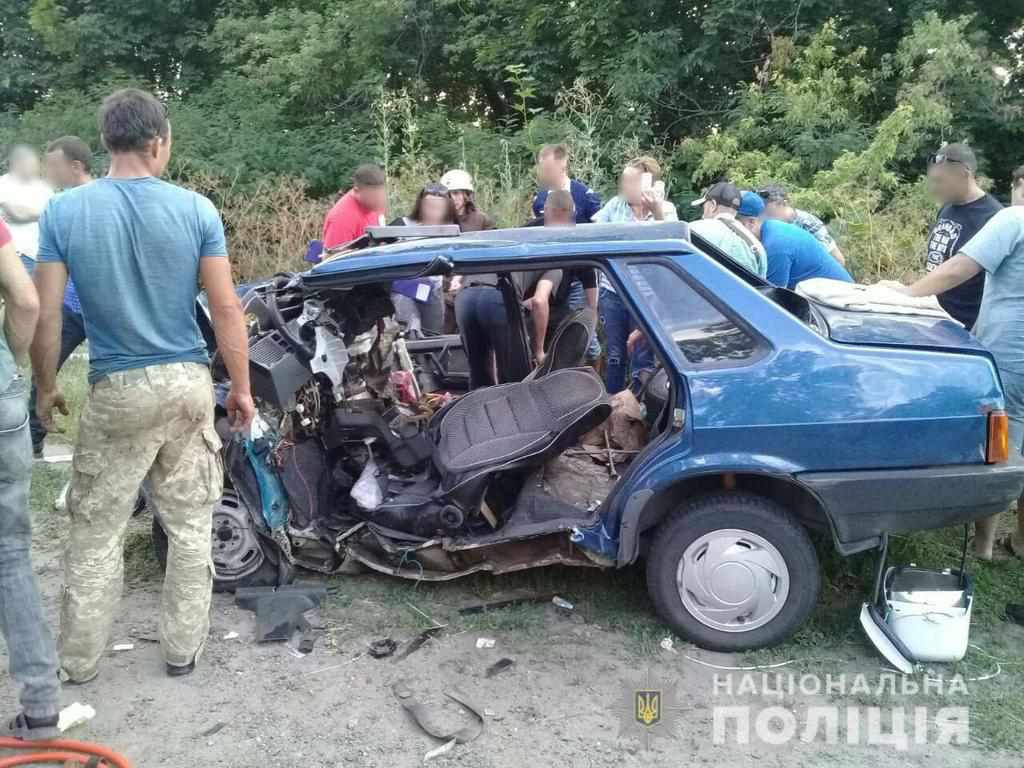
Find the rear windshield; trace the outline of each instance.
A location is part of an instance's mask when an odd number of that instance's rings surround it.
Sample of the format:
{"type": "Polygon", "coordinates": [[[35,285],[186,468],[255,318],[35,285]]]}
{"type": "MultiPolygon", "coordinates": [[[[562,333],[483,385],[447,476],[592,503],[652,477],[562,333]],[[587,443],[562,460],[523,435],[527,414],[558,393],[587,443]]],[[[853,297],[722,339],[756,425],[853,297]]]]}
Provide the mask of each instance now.
{"type": "Polygon", "coordinates": [[[826,327],[824,322],[813,309],[812,303],[802,296],[786,288],[775,286],[749,271],[702,237],[690,230],[691,242],[707,255],[756,289],[761,293],[819,334],[826,335],[826,327]]]}

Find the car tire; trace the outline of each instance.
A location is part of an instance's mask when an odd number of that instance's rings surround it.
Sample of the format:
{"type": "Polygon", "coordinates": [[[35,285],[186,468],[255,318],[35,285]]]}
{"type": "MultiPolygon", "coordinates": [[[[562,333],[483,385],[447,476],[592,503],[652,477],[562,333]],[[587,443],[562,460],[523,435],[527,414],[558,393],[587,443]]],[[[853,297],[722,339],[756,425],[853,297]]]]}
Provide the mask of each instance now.
{"type": "MultiPolygon", "coordinates": [[[[241,587],[277,586],[290,583],[293,577],[293,567],[281,554],[276,546],[261,537],[263,560],[259,567],[253,572],[241,577],[229,577],[215,571],[212,591],[220,593],[232,593],[241,587]]],[[[152,536],[155,555],[162,571],[166,571],[169,542],[167,535],[159,521],[158,515],[154,515],[152,521],[152,536]]]]}
{"type": "Polygon", "coordinates": [[[783,507],[766,497],[738,492],[722,492],[695,498],[669,515],[653,531],[654,542],[647,559],[647,585],[658,615],[680,636],[709,651],[736,652],[774,646],[786,640],[800,628],[815,608],[822,580],[816,552],[805,528],[783,507]]]}

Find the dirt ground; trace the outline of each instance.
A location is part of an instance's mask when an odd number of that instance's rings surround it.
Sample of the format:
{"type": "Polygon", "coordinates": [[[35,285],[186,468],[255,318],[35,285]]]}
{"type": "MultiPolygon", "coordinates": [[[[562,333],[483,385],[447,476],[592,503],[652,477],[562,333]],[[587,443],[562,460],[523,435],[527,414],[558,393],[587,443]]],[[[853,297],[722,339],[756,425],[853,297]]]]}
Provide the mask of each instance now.
{"type": "MultiPolygon", "coordinates": [[[[156,767],[404,768],[423,764],[425,754],[442,744],[421,731],[402,707],[391,686],[402,680],[424,701],[441,705],[437,717],[455,729],[475,722],[458,704],[442,705],[444,691],[459,691],[483,714],[483,732],[473,743],[460,744],[428,764],[480,768],[563,765],[597,768],[604,766],[863,766],[1020,767],[1021,756],[973,742],[968,746],[912,745],[904,753],[891,747],[825,743],[823,732],[811,743],[713,743],[712,707],[741,701],[715,692],[714,670],[698,662],[729,666],[750,664],[747,658],[700,652],[677,641],[671,650],[660,648],[660,638],[669,636],[653,622],[644,632],[614,627],[596,607],[567,614],[548,604],[508,609],[479,617],[460,617],[456,608],[472,593],[459,584],[427,588],[376,576],[335,577],[317,622],[324,628],[312,653],[299,659],[283,644],[255,644],[253,614],[236,608],[229,595],[215,595],[209,648],[194,675],[176,680],[166,677],[155,640],[160,582],[148,555],[148,520],[135,523],[129,538],[128,582],[111,643],[134,643],[134,650],[109,652],[94,683],[64,690],[65,703],[79,701],[96,707],[96,719],[68,734],[118,748],[139,766],[156,767]],[[622,721],[630,722],[632,689],[639,685],[663,689],[663,720],[676,722],[676,737],[645,740],[619,728],[622,721]],[[405,660],[375,659],[365,654],[369,642],[387,635],[401,641],[432,625],[416,609],[450,626],[405,660]],[[487,667],[505,657],[515,665],[489,678],[487,667]],[[477,648],[481,636],[494,639],[494,648],[477,648]]],[[[45,535],[57,529],[47,510],[39,510],[41,536],[35,561],[54,626],[61,580],[58,537],[45,535]]],[[[823,670],[877,674],[881,664],[861,646],[827,650],[823,670]]],[[[544,584],[564,587],[566,598],[583,583],[578,575],[563,570],[550,572],[544,584]]],[[[797,695],[781,702],[793,711],[828,699],[797,695]]],[[[15,701],[10,683],[0,686],[2,711],[14,711],[15,701]]],[[[600,593],[603,575],[584,577],[600,593]]],[[[1024,631],[1006,640],[1020,645],[1024,631]]]]}

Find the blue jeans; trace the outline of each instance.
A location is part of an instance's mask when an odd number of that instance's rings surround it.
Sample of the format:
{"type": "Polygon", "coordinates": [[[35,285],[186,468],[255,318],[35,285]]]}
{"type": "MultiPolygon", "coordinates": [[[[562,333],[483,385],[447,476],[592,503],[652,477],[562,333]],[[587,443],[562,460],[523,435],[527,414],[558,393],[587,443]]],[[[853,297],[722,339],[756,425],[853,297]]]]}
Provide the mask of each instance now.
{"type": "Polygon", "coordinates": [[[19,376],[0,397],[0,626],[7,645],[11,678],[21,685],[21,705],[26,715],[33,718],[49,718],[59,712],[59,693],[57,656],[52,635],[43,615],[41,600],[31,561],[31,518],[29,508],[29,497],[32,463],[26,404],[26,381],[19,376]]]}
{"type": "Polygon", "coordinates": [[[35,259],[28,257],[23,254],[19,253],[19,257],[21,261],[29,275],[33,275],[36,263],[35,259]]]}
{"type": "Polygon", "coordinates": [[[471,286],[460,291],[456,297],[455,306],[456,318],[470,370],[470,388],[474,389],[495,385],[495,367],[497,372],[497,383],[507,383],[516,379],[516,374],[512,371],[511,344],[508,315],[503,297],[499,289],[487,286],[471,286]]]}
{"type": "MultiPolygon", "coordinates": [[[[70,356],[86,339],[84,320],[81,314],[72,312],[65,306],[63,310],[61,343],[58,361],[58,372],[70,356]]],[[[37,390],[34,381],[31,388],[29,400],[30,427],[33,449],[36,451],[41,450],[47,434],[36,413],[37,390]]]]}
{"type": "Polygon", "coordinates": [[[631,359],[628,353],[627,344],[629,335],[636,327],[628,310],[619,295],[603,287],[600,291],[599,311],[604,329],[607,354],[606,387],[609,394],[614,394],[625,389],[627,373],[632,369],[632,382],[638,383],[639,375],[642,371],[655,369],[655,362],[653,352],[645,339],[638,344],[631,359]]]}

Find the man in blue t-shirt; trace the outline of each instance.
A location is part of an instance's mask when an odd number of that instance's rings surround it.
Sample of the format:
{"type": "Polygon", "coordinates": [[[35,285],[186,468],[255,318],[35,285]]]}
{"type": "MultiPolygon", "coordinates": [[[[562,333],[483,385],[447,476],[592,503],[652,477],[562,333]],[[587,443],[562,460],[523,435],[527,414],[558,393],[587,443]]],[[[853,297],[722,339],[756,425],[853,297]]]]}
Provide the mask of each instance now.
{"type": "Polygon", "coordinates": [[[568,170],[569,160],[569,148],[563,144],[549,145],[542,146],[537,155],[537,175],[540,189],[533,198],[532,210],[534,218],[542,220],[544,209],[548,194],[551,190],[564,190],[571,193],[575,207],[576,222],[580,224],[592,222],[593,217],[601,208],[601,196],[581,181],[570,178],[568,170]]]}
{"type": "Polygon", "coordinates": [[[104,99],[99,116],[101,139],[112,157],[107,177],[67,191],[50,201],[40,220],[41,239],[35,278],[40,297],[40,320],[31,353],[38,390],[37,412],[46,430],[53,431],[53,410],[68,411],[56,382],[64,294],[69,275],[75,283],[90,346],[90,391],[80,421],[67,506],[69,519],[61,616],[61,679],[83,684],[95,678],[107,645],[122,582],[124,534],[142,481],[148,480],[155,509],[170,541],[158,633],[169,676],[190,674],[208,636],[211,589],[211,513],[223,485],[219,435],[214,427],[214,400],[208,352],[195,315],[199,284],[205,288],[219,351],[232,381],[225,405],[232,429],[243,430],[255,414],[249,383],[247,334],[240,302],[235,293],[221,219],[211,201],[193,192],[160,180],[171,155],[171,127],[162,104],[149,93],[127,88],[104,99]]]}
{"type": "Polygon", "coordinates": [[[812,278],[828,278],[853,283],[852,276],[827,251],[815,237],[794,224],[763,217],[765,206],[764,200],[755,192],[743,191],[736,219],[759,238],[766,251],[768,263],[767,280],[772,284],[791,289],[804,280],[812,278]]]}

